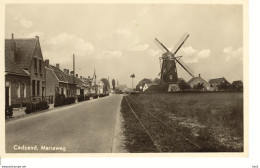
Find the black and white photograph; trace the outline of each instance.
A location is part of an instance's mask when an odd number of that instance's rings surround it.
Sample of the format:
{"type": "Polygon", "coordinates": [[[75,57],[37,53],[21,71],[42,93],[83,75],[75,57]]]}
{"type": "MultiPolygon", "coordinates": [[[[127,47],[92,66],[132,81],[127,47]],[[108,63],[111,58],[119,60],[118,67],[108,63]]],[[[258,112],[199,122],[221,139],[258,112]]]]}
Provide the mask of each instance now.
{"type": "Polygon", "coordinates": [[[28,3],[11,3],[5,4],[4,41],[4,100],[5,104],[4,129],[5,140],[4,149],[6,154],[54,153],[58,154],[71,153],[77,154],[112,153],[120,153],[124,155],[129,153],[208,154],[237,154],[246,157],[248,145],[247,123],[248,107],[245,107],[245,94],[247,79],[245,70],[247,66],[248,54],[245,50],[245,36],[244,3],[224,4],[138,3],[46,3],[42,4],[28,3]]]}

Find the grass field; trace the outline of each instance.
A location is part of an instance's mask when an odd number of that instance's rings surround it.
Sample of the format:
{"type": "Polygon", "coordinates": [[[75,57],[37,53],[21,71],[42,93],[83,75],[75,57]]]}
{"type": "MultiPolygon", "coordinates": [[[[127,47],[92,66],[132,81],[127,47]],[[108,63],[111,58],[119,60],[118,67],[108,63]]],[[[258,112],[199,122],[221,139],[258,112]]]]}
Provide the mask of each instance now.
{"type": "Polygon", "coordinates": [[[124,121],[125,147],[129,152],[215,152],[243,152],[243,93],[239,92],[199,92],[195,93],[161,93],[151,94],[129,95],[124,97],[121,104],[121,110],[124,121]],[[133,113],[128,104],[128,102],[150,135],[150,137],[136,118],[133,113]]]}

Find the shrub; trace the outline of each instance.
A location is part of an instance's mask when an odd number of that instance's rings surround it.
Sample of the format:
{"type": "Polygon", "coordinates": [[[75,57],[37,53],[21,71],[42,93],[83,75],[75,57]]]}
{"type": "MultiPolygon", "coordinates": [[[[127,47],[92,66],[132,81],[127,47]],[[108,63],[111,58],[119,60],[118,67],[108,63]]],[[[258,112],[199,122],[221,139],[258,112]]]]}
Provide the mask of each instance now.
{"type": "Polygon", "coordinates": [[[42,101],[41,101],[37,103],[28,103],[26,107],[25,112],[27,114],[33,113],[33,112],[45,110],[49,108],[48,102],[44,100],[42,101]]]}
{"type": "Polygon", "coordinates": [[[78,102],[84,101],[85,100],[84,95],[79,95],[78,100],[78,102]]]}
{"type": "Polygon", "coordinates": [[[26,107],[25,112],[27,114],[29,114],[35,111],[35,104],[31,103],[28,103],[26,107]]]}
{"type": "Polygon", "coordinates": [[[85,98],[85,100],[90,100],[90,96],[86,95],[85,98]]]}
{"type": "Polygon", "coordinates": [[[96,93],[94,96],[93,94],[93,99],[97,99],[98,97],[98,95],[96,93]]]}
{"type": "Polygon", "coordinates": [[[13,107],[11,106],[6,106],[5,111],[5,118],[8,118],[9,116],[9,118],[13,116],[13,107]]]}
{"type": "Polygon", "coordinates": [[[55,100],[54,107],[62,106],[65,102],[64,100],[65,96],[61,94],[56,93],[55,96],[55,100]]]}
{"type": "Polygon", "coordinates": [[[48,102],[44,100],[40,102],[39,103],[39,109],[41,110],[45,110],[49,108],[48,102]]]}

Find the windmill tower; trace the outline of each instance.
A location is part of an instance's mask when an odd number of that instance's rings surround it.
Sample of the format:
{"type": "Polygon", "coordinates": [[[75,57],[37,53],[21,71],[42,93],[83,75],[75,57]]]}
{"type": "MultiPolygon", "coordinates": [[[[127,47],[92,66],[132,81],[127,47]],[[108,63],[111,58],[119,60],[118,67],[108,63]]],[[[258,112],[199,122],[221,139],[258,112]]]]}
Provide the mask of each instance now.
{"type": "Polygon", "coordinates": [[[160,66],[161,70],[159,74],[160,75],[161,83],[164,84],[168,84],[168,92],[177,91],[179,91],[178,78],[176,63],[176,62],[187,72],[193,77],[193,72],[180,58],[183,56],[176,56],[177,53],[182,46],[185,42],[189,36],[189,34],[185,33],[176,45],[172,51],[168,50],[166,46],[161,43],[156,37],[155,40],[155,41],[159,48],[161,48],[163,51],[162,57],[159,58],[160,62],[160,66]]]}

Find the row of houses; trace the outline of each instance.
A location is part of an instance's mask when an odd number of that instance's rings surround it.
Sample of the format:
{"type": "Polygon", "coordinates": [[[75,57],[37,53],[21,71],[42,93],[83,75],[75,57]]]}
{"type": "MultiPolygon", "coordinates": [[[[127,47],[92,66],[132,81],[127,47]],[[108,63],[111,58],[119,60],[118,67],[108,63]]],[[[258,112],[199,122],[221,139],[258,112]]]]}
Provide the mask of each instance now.
{"type": "MultiPolygon", "coordinates": [[[[189,89],[201,90],[206,91],[221,91],[226,90],[243,91],[243,82],[240,80],[234,81],[231,83],[223,77],[221,78],[209,79],[211,80],[207,81],[201,77],[200,73],[199,76],[191,78],[188,82],[185,82],[185,85],[189,86],[184,88],[189,89]]],[[[148,89],[155,89],[154,86],[155,86],[159,83],[157,82],[155,82],[149,79],[142,79],[144,80],[140,81],[136,88],[137,88],[137,90],[144,92],[148,89]]]]}
{"type": "Polygon", "coordinates": [[[98,81],[98,84],[96,84],[95,74],[91,79],[89,75],[87,78],[78,75],[68,69],[61,70],[59,64],[51,65],[49,60],[43,58],[39,37],[37,36],[34,38],[14,38],[13,33],[10,39],[5,39],[5,98],[6,106],[21,106],[30,102],[38,102],[45,99],[49,101],[50,103],[54,103],[55,98],[55,94],[59,93],[64,95],[67,97],[78,97],[79,95],[83,95],[103,93],[104,87],[110,87],[104,85],[103,81],[98,81]]]}
{"type": "Polygon", "coordinates": [[[225,77],[219,78],[210,79],[208,82],[202,78],[200,74],[198,75],[200,76],[194,77],[187,82],[188,85],[192,88],[196,87],[196,86],[200,85],[202,86],[202,90],[209,91],[214,91],[229,90],[233,90],[231,89],[238,91],[242,91],[243,89],[243,82],[241,80],[233,81],[231,84],[227,79],[226,81],[225,77]]]}

